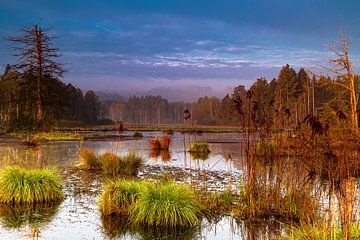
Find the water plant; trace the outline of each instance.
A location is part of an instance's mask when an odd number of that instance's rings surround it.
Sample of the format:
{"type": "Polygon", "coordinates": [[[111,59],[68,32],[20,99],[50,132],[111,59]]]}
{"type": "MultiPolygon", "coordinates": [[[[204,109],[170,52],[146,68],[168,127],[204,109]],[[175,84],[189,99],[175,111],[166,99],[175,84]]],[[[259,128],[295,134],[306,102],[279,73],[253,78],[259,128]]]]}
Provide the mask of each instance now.
{"type": "Polygon", "coordinates": [[[101,163],[100,158],[93,149],[82,149],[80,153],[80,156],[81,162],[86,169],[91,170],[96,170],[101,169],[101,163]]]}
{"type": "Polygon", "coordinates": [[[34,203],[57,201],[64,199],[64,195],[62,191],[61,181],[57,174],[53,170],[49,169],[39,169],[29,170],[15,166],[7,167],[2,170],[0,174],[0,202],[8,204],[27,203],[27,204],[34,203]]]}
{"type": "Polygon", "coordinates": [[[142,138],[143,136],[143,134],[141,132],[135,131],[133,135],[133,137],[138,138],[142,138]]]}
{"type": "Polygon", "coordinates": [[[316,225],[312,225],[306,224],[308,225],[302,225],[298,227],[290,227],[290,232],[286,238],[286,239],[291,240],[320,240],[335,239],[340,240],[344,239],[355,240],[360,239],[360,229],[359,225],[355,224],[354,223],[351,227],[350,235],[345,238],[343,236],[341,227],[336,227],[328,228],[322,224],[316,225]]]}
{"type": "Polygon", "coordinates": [[[225,191],[217,193],[211,193],[205,192],[205,194],[201,194],[204,193],[203,191],[199,193],[201,204],[201,210],[202,214],[210,220],[213,219],[217,219],[225,214],[230,214],[230,213],[235,201],[235,198],[230,190],[226,190],[225,191]]]}
{"type": "Polygon", "coordinates": [[[234,211],[235,216],[242,219],[266,219],[273,218],[278,220],[296,224],[300,222],[312,223],[317,219],[320,207],[320,197],[314,192],[311,183],[302,181],[306,177],[306,173],[297,172],[298,168],[291,168],[285,160],[284,160],[270,168],[257,166],[257,162],[253,165],[248,174],[246,183],[240,186],[240,194],[238,203],[234,211]]]}
{"type": "Polygon", "coordinates": [[[162,137],[154,137],[150,139],[150,148],[153,150],[169,150],[171,142],[171,137],[167,135],[166,135],[162,137]]]}
{"type": "Polygon", "coordinates": [[[190,152],[197,153],[209,153],[211,152],[209,144],[204,142],[193,142],[192,144],[191,142],[190,148],[190,152]]]}
{"type": "Polygon", "coordinates": [[[132,205],[130,209],[130,220],[133,224],[152,227],[172,228],[183,227],[193,227],[199,223],[200,206],[195,196],[194,192],[184,185],[180,185],[172,182],[160,183],[154,187],[145,188],[136,204],[132,205]]]}
{"type": "Polygon", "coordinates": [[[130,206],[135,203],[138,199],[142,190],[148,185],[148,183],[137,181],[120,179],[114,182],[109,182],[107,183],[101,196],[99,202],[100,209],[102,213],[106,215],[114,213],[117,214],[128,215],[128,211],[130,206]]]}
{"type": "Polygon", "coordinates": [[[128,175],[136,175],[138,171],[138,170],[143,163],[144,162],[143,157],[139,155],[134,152],[131,152],[124,156],[123,155],[124,166],[125,164],[123,172],[124,173],[128,175]]]}
{"type": "Polygon", "coordinates": [[[256,144],[255,149],[256,156],[259,157],[273,158],[276,156],[277,148],[277,144],[274,142],[267,142],[263,141],[256,144]]]}
{"type": "Polygon", "coordinates": [[[192,142],[190,146],[190,154],[192,159],[196,160],[198,159],[203,160],[207,160],[209,156],[210,151],[210,147],[208,143],[202,142],[192,142]]]}
{"type": "Polygon", "coordinates": [[[130,175],[136,175],[144,160],[143,157],[133,152],[131,152],[126,155],[120,156],[115,155],[114,153],[109,152],[105,152],[100,158],[101,165],[101,169],[107,174],[113,175],[113,176],[121,174],[130,175]]]}
{"type": "Polygon", "coordinates": [[[94,150],[90,149],[83,149],[80,153],[81,163],[86,169],[91,170],[102,170],[106,174],[115,176],[123,174],[126,175],[136,175],[140,167],[143,163],[143,157],[133,152],[131,152],[125,155],[119,156],[114,153],[107,151],[101,155],[97,154],[94,150]]]}

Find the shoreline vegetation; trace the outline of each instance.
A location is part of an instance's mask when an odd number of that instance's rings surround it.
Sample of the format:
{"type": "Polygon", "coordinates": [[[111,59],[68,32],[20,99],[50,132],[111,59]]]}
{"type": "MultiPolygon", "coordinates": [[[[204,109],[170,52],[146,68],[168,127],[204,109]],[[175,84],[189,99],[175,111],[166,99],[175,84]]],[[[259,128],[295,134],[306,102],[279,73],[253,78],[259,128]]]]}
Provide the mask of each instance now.
{"type": "MultiPolygon", "coordinates": [[[[30,146],[36,146],[42,142],[65,141],[103,140],[121,137],[125,139],[132,138],[137,138],[137,135],[129,134],[125,132],[119,134],[116,126],[108,125],[99,125],[97,126],[80,127],[70,128],[56,128],[51,131],[43,132],[13,132],[9,133],[3,132],[0,135],[0,139],[10,139],[14,141],[20,141],[23,145],[30,146]],[[116,132],[110,134],[109,132],[116,132]]],[[[152,125],[136,124],[125,124],[124,131],[128,131],[141,134],[141,132],[160,131],[173,134],[174,132],[202,134],[203,133],[242,133],[249,131],[239,126],[223,126],[199,125],[194,128],[184,124],[156,124],[152,125]]],[[[295,131],[292,129],[287,129],[279,130],[273,129],[272,132],[277,133],[290,134],[295,131]]],[[[259,129],[252,128],[250,131],[256,133],[259,129]]]]}

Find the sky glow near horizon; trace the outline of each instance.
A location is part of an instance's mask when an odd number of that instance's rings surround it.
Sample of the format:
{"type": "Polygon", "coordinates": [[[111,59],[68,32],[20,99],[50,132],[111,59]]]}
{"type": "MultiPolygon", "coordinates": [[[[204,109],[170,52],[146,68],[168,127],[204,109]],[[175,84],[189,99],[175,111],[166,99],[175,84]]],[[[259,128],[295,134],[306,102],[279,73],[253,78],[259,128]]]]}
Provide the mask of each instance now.
{"type": "Polygon", "coordinates": [[[91,89],[124,92],[138,91],[161,87],[189,87],[194,86],[211,87],[214,92],[224,92],[240,84],[248,87],[259,77],[265,77],[269,80],[276,77],[281,67],[288,63],[297,70],[301,67],[317,70],[320,64],[325,64],[331,53],[325,50],[325,45],[334,44],[339,37],[339,29],[344,29],[351,38],[351,55],[354,62],[358,66],[360,53],[360,29],[357,25],[360,19],[357,11],[360,5],[357,1],[318,0],[315,4],[308,0],[301,1],[283,0],[217,0],[189,0],[175,1],[171,0],[87,1],[47,1],[43,0],[25,1],[16,0],[10,1],[0,0],[0,68],[1,72],[6,64],[15,62],[10,45],[3,37],[18,35],[18,29],[38,23],[43,26],[52,26],[54,35],[62,36],[54,42],[63,55],[61,61],[67,63],[68,72],[63,79],[84,89],[91,89]]]}

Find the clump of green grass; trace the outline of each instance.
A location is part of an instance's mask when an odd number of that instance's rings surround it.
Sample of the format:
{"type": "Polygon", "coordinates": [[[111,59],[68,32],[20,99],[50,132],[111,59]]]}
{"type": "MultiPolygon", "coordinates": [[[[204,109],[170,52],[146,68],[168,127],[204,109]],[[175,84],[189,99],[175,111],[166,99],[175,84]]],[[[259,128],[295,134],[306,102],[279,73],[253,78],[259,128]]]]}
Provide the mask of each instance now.
{"type": "Polygon", "coordinates": [[[38,133],[33,137],[38,141],[42,142],[55,141],[79,141],[91,139],[100,139],[107,138],[110,136],[106,134],[95,133],[91,134],[86,134],[75,132],[64,132],[58,131],[60,132],[46,132],[38,133]]]}
{"type": "Polygon", "coordinates": [[[86,169],[91,170],[97,170],[101,169],[101,163],[100,158],[93,149],[82,149],[80,153],[80,158],[82,163],[85,167],[86,169]]]}
{"type": "Polygon", "coordinates": [[[48,202],[55,201],[59,201],[64,199],[64,195],[62,191],[61,183],[60,179],[56,173],[52,170],[48,169],[42,169],[28,170],[18,167],[5,167],[0,174],[0,202],[8,204],[27,203],[27,204],[34,203],[48,202]]]}
{"type": "Polygon", "coordinates": [[[211,152],[209,144],[204,142],[193,142],[195,143],[191,143],[190,148],[190,154],[192,158],[192,159],[196,160],[197,159],[203,160],[207,160],[209,156],[210,151],[211,152]]]}
{"type": "Polygon", "coordinates": [[[197,153],[209,153],[211,152],[209,144],[204,142],[192,142],[190,148],[190,152],[197,153]]]}
{"type": "Polygon", "coordinates": [[[72,133],[54,132],[49,132],[47,133],[38,133],[35,135],[35,139],[36,139],[39,141],[77,141],[85,139],[83,138],[85,137],[77,133],[72,133]]]}
{"type": "Polygon", "coordinates": [[[106,152],[100,157],[101,161],[101,167],[104,172],[104,173],[108,174],[113,175],[113,176],[122,174],[129,175],[136,175],[138,171],[139,167],[140,168],[144,161],[143,157],[133,152],[128,153],[127,155],[119,156],[116,155],[110,152],[106,152]]]}
{"type": "Polygon", "coordinates": [[[194,194],[188,187],[171,182],[169,182],[160,184],[155,187],[146,188],[142,193],[136,204],[132,205],[130,209],[130,220],[133,224],[152,227],[172,228],[183,227],[194,227],[199,221],[200,207],[194,194]]]}
{"type": "Polygon", "coordinates": [[[137,201],[143,188],[145,188],[148,183],[131,180],[125,180],[121,179],[114,182],[110,182],[106,184],[105,188],[100,198],[99,203],[100,209],[103,214],[107,215],[115,213],[116,214],[128,215],[129,207],[137,201]]]}
{"type": "Polygon", "coordinates": [[[134,131],[133,137],[138,138],[142,138],[143,136],[144,135],[140,132],[136,131],[135,133],[134,131]]]}
{"type": "Polygon", "coordinates": [[[133,152],[128,153],[127,155],[119,156],[109,151],[106,152],[101,155],[96,154],[94,150],[87,149],[83,149],[80,153],[81,162],[84,167],[89,170],[102,170],[106,174],[115,176],[123,174],[126,175],[136,175],[139,169],[144,161],[143,157],[133,152]]]}
{"type": "Polygon", "coordinates": [[[129,175],[136,175],[138,171],[139,167],[140,168],[144,161],[143,157],[139,155],[134,152],[131,152],[124,156],[123,155],[123,160],[124,164],[123,173],[129,175]]]}
{"type": "Polygon", "coordinates": [[[171,137],[167,135],[166,135],[162,137],[154,137],[150,139],[150,146],[152,150],[169,150],[171,142],[171,137]]]}
{"type": "Polygon", "coordinates": [[[106,151],[106,152],[102,154],[99,158],[100,158],[100,166],[102,170],[103,170],[105,174],[113,175],[113,176],[118,174],[121,170],[123,163],[122,165],[122,160],[120,157],[113,153],[109,151],[106,151]]]}

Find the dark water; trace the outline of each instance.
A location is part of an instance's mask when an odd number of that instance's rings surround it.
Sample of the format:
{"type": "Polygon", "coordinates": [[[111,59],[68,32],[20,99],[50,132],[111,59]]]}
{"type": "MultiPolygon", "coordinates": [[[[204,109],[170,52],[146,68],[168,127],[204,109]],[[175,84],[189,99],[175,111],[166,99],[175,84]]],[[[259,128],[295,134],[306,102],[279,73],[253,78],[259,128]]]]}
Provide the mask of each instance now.
{"type": "MultiPolygon", "coordinates": [[[[84,147],[94,149],[98,152],[110,151],[120,154],[124,154],[131,151],[141,154],[146,160],[145,165],[139,173],[139,178],[153,178],[166,175],[180,182],[184,181],[206,186],[210,190],[222,191],[230,187],[236,191],[239,180],[243,173],[243,167],[241,147],[242,134],[236,133],[209,133],[195,136],[188,134],[175,133],[172,137],[172,144],[169,156],[153,154],[149,150],[149,140],[151,136],[162,136],[163,132],[146,132],[144,138],[140,139],[122,138],[98,141],[45,143],[35,148],[29,148],[13,142],[5,141],[0,142],[0,168],[9,165],[22,165],[30,167],[56,167],[59,171],[63,178],[63,188],[67,198],[62,203],[53,205],[17,208],[13,208],[6,206],[0,206],[0,239],[27,239],[31,238],[48,239],[185,239],[269,239],[282,228],[278,223],[264,224],[252,224],[244,222],[238,222],[230,216],[223,217],[213,224],[204,219],[200,227],[177,235],[150,230],[133,230],[123,229],[121,224],[108,219],[102,219],[97,204],[104,181],[103,177],[98,174],[76,168],[76,164],[79,159],[79,150],[84,147]],[[190,142],[196,140],[209,142],[212,151],[206,160],[194,159],[184,149],[188,149],[190,142]]],[[[124,134],[131,136],[131,131],[124,134]]]]}

